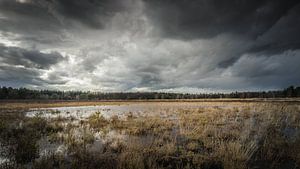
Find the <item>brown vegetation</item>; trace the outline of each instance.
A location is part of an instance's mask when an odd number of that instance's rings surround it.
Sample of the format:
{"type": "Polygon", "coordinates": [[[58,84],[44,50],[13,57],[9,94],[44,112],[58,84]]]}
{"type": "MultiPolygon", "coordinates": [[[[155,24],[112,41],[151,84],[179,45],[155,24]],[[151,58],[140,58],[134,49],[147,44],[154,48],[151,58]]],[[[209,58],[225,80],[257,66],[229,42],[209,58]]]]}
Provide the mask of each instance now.
{"type": "Polygon", "coordinates": [[[215,103],[198,103],[193,104],[203,104],[202,108],[189,108],[186,103],[172,103],[176,104],[184,104],[183,108],[175,110],[171,109],[163,114],[147,112],[145,116],[137,116],[129,112],[125,118],[117,116],[106,118],[99,112],[92,115],[87,119],[79,121],[72,119],[58,118],[47,120],[38,116],[33,118],[25,117],[20,109],[14,111],[14,105],[9,112],[2,111],[0,123],[1,141],[1,154],[5,154],[9,161],[1,164],[2,168],[58,168],[87,168],[148,169],[172,168],[235,169],[262,168],[300,168],[300,106],[296,103],[275,103],[267,102],[245,103],[237,102],[215,103]],[[39,154],[39,140],[44,137],[53,143],[61,145],[67,149],[62,152],[51,152],[46,155],[39,154]]]}

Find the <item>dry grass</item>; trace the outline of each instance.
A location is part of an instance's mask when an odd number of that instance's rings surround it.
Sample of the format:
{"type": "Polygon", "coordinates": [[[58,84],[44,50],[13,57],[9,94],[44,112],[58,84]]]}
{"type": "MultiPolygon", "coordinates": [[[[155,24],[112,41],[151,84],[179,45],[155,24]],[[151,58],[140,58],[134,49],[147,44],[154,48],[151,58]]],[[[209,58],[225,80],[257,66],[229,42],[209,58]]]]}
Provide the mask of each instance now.
{"type": "Polygon", "coordinates": [[[0,110],[22,110],[32,108],[41,108],[60,107],[66,107],[83,106],[87,106],[106,105],[114,105],[127,104],[124,102],[117,101],[113,102],[109,102],[93,101],[47,101],[33,102],[27,101],[29,102],[16,101],[12,101],[14,102],[0,102],[0,110]]]}
{"type": "MultiPolygon", "coordinates": [[[[31,118],[22,117],[16,113],[1,115],[0,127],[1,137],[13,139],[19,138],[12,134],[8,135],[7,131],[16,132],[21,120],[27,136],[31,136],[33,130],[37,130],[39,134],[33,137],[38,138],[30,141],[28,137],[21,137],[28,146],[24,146],[22,155],[26,152],[31,153],[32,159],[21,160],[23,156],[18,157],[21,161],[17,161],[7,166],[22,166],[26,162],[31,161],[29,167],[34,168],[84,168],[149,169],[172,168],[235,169],[262,168],[300,168],[300,105],[296,102],[234,102],[227,102],[159,103],[160,108],[161,107],[174,104],[175,109],[169,108],[163,113],[146,112],[147,116],[135,116],[130,112],[125,119],[115,116],[108,119],[104,118],[100,113],[96,113],[83,121],[75,122],[68,119],[60,118],[53,119],[47,122],[39,117],[31,118]],[[35,152],[37,139],[46,136],[53,142],[62,143],[68,148],[65,154],[54,154],[34,159],[36,156],[35,152]],[[98,137],[101,137],[101,147],[94,148],[98,137]],[[199,104],[203,107],[192,107],[199,104]],[[181,108],[175,107],[181,104],[181,108]],[[115,132],[112,136],[111,131],[115,132]]],[[[15,159],[19,152],[15,152],[10,159],[15,159]]],[[[158,103],[145,103],[146,104],[158,104],[158,103]]]]}

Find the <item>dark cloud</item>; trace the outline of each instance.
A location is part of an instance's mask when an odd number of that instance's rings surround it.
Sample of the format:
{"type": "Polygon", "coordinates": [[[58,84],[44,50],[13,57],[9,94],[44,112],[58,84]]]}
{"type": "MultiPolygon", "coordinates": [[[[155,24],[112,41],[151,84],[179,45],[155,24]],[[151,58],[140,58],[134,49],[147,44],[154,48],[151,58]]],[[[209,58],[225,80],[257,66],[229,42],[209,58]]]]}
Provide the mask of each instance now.
{"type": "Polygon", "coordinates": [[[41,74],[42,73],[37,70],[26,68],[11,66],[0,66],[0,85],[4,85],[8,86],[19,87],[31,85],[41,85],[41,86],[45,85],[40,77],[39,77],[41,74]]]}
{"type": "Polygon", "coordinates": [[[9,65],[0,65],[0,86],[22,87],[31,87],[43,89],[48,88],[54,88],[50,85],[63,85],[67,82],[58,76],[54,78],[51,76],[47,78],[42,78],[43,72],[40,70],[35,69],[31,68],[21,67],[9,65]]]}
{"type": "Polygon", "coordinates": [[[1,30],[9,32],[13,32],[17,30],[21,31],[22,30],[29,33],[33,33],[36,31],[44,30],[45,31],[57,31],[60,27],[60,23],[52,14],[48,12],[48,10],[29,1],[28,3],[20,3],[16,1],[12,0],[0,0],[0,10],[3,17],[0,21],[1,26],[1,30]]]}
{"type": "Polygon", "coordinates": [[[5,64],[17,66],[23,66],[29,68],[45,69],[49,69],[51,66],[56,64],[62,61],[64,58],[63,56],[56,52],[48,53],[44,53],[37,51],[33,50],[29,50],[16,47],[7,47],[0,44],[0,59],[3,65],[4,64],[5,64]]]}
{"type": "Polygon", "coordinates": [[[197,89],[218,90],[272,89],[285,87],[289,85],[300,85],[298,74],[300,74],[299,64],[300,32],[300,2],[295,0],[286,1],[282,0],[255,0],[251,1],[241,0],[234,1],[216,0],[89,0],[85,1],[65,0],[0,0],[0,85],[19,86],[39,86],[44,88],[96,90],[119,91],[146,90],[185,91],[192,91],[197,89]]]}
{"type": "Polygon", "coordinates": [[[6,38],[12,41],[17,41],[24,46],[31,47],[43,48],[45,49],[50,46],[54,47],[69,46],[73,46],[75,42],[73,38],[84,29],[103,30],[107,24],[109,24],[111,18],[117,13],[126,10],[131,10],[130,2],[135,0],[92,0],[84,1],[62,0],[0,0],[0,33],[5,34],[6,38]]]}
{"type": "Polygon", "coordinates": [[[37,86],[41,88],[45,87],[52,84],[65,84],[66,82],[60,76],[51,74],[47,77],[43,77],[44,73],[48,71],[51,67],[67,59],[57,52],[45,53],[39,51],[23,49],[18,47],[7,47],[0,43],[0,85],[3,85],[16,87],[29,86],[37,86]]]}
{"type": "Polygon", "coordinates": [[[299,19],[300,11],[300,4],[298,4],[298,5],[291,9],[286,15],[282,17],[266,32],[262,35],[258,37],[253,46],[246,52],[252,53],[256,53],[272,55],[274,54],[283,52],[290,49],[292,50],[299,49],[300,47],[300,39],[299,41],[300,36],[299,32],[300,28],[300,17],[299,19]]]}
{"type": "MultiPolygon", "coordinates": [[[[116,13],[130,8],[129,4],[130,0],[89,0],[85,1],[63,0],[25,0],[21,1],[7,0],[0,0],[0,6],[1,12],[4,12],[8,15],[12,16],[16,16],[20,18],[30,18],[35,21],[43,21],[48,22],[48,28],[58,24],[67,28],[69,28],[74,25],[69,21],[76,21],[85,25],[92,28],[99,29],[104,28],[105,22],[116,13]]],[[[42,30],[44,25],[40,25],[42,30]]]]}
{"type": "MultiPolygon", "coordinates": [[[[248,47],[243,49],[243,50],[236,54],[234,54],[234,51],[238,51],[238,49],[232,51],[232,56],[227,58],[227,60],[220,62],[219,67],[226,67],[230,66],[236,62],[243,54],[254,54],[260,56],[271,56],[282,53],[288,50],[296,50],[300,48],[300,40],[299,42],[300,34],[297,32],[300,28],[300,18],[298,17],[300,14],[300,3],[289,10],[287,14],[281,17],[274,25],[261,35],[254,39],[243,39],[243,41],[251,44],[248,47]]],[[[242,37],[244,36],[240,35],[242,37]]]]}
{"type": "Polygon", "coordinates": [[[144,0],[146,3],[146,12],[156,26],[160,28],[162,37],[186,40],[209,39],[225,34],[230,34],[238,40],[241,41],[241,45],[234,48],[219,48],[225,51],[229,49],[229,53],[225,52],[226,58],[219,60],[218,67],[225,68],[234,64],[244,53],[255,53],[269,55],[280,53],[290,49],[294,50],[300,48],[300,35],[298,31],[300,28],[300,22],[299,18],[300,12],[300,8],[299,1],[294,0],[290,1],[279,0],[247,1],[240,0],[236,1],[222,1],[200,0],[193,0],[189,1],[185,0],[144,0]],[[246,42],[249,46],[241,46],[246,42]]]}
{"type": "Polygon", "coordinates": [[[54,0],[55,7],[63,16],[71,18],[89,26],[93,28],[98,29],[104,28],[105,23],[104,23],[108,17],[112,17],[116,12],[119,12],[124,10],[128,8],[130,6],[127,6],[126,1],[116,0],[90,0],[84,1],[64,0],[54,0]]]}
{"type": "Polygon", "coordinates": [[[27,2],[21,3],[14,0],[0,0],[0,13],[2,17],[0,17],[0,29],[2,36],[11,41],[19,42],[24,47],[29,47],[44,46],[46,49],[49,45],[53,46],[57,46],[61,45],[64,41],[65,35],[63,30],[63,26],[59,20],[50,13],[48,11],[46,8],[43,8],[35,4],[27,2]]]}
{"type": "Polygon", "coordinates": [[[238,77],[243,79],[244,83],[247,82],[248,87],[254,86],[262,88],[279,88],[277,87],[283,88],[292,84],[300,84],[299,74],[300,74],[299,64],[300,60],[300,50],[294,51],[288,51],[278,54],[270,56],[260,55],[246,55],[242,56],[239,60],[225,71],[230,72],[230,77],[238,77]]]}
{"type": "Polygon", "coordinates": [[[163,35],[169,37],[194,39],[197,38],[209,38],[223,33],[244,34],[254,38],[264,33],[300,1],[294,0],[289,1],[281,0],[258,0],[250,1],[240,0],[236,1],[216,0],[145,0],[147,7],[147,13],[157,25],[162,28],[163,35]]]}

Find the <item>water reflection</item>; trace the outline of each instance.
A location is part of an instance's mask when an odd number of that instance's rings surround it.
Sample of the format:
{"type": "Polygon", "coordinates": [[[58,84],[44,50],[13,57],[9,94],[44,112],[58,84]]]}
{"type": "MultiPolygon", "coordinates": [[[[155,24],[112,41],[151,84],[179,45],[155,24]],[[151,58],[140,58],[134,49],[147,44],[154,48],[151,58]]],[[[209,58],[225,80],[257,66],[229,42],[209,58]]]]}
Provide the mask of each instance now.
{"type": "MultiPolygon", "coordinates": [[[[177,113],[181,111],[186,111],[211,107],[214,108],[232,108],[233,104],[229,106],[223,103],[210,105],[206,105],[195,103],[149,103],[135,103],[116,105],[79,106],[77,107],[62,107],[46,108],[32,109],[26,113],[26,117],[39,117],[47,119],[47,121],[63,127],[63,132],[55,133],[56,141],[50,141],[52,136],[45,136],[39,141],[40,157],[52,154],[59,154],[65,156],[71,151],[73,142],[77,144],[86,141],[86,137],[90,137],[91,143],[84,145],[87,150],[93,152],[101,152],[104,144],[110,144],[112,147],[120,142],[123,142],[135,140],[139,140],[146,143],[150,136],[144,137],[129,136],[121,131],[116,131],[112,129],[108,131],[97,131],[89,127],[89,124],[83,123],[96,113],[101,114],[104,118],[108,120],[115,116],[116,116],[120,119],[125,120],[129,117],[158,117],[163,119],[167,119],[175,121],[178,121],[177,113]]],[[[175,136],[179,129],[175,126],[172,131],[173,135],[175,136]]],[[[235,106],[239,107],[240,105],[235,106]]]]}

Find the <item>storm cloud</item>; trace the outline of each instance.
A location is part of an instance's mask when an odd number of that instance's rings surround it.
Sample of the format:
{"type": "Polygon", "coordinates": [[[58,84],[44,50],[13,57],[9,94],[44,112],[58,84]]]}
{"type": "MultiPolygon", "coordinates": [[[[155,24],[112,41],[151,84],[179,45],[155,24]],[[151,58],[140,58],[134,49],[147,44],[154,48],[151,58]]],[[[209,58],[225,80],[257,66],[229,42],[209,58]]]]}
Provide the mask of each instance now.
{"type": "Polygon", "coordinates": [[[0,43],[0,61],[5,64],[11,65],[28,67],[40,69],[46,69],[50,68],[50,66],[55,64],[59,62],[64,59],[63,56],[56,52],[49,53],[44,53],[37,51],[32,50],[28,50],[16,47],[10,47],[2,46],[0,43]]]}
{"type": "Polygon", "coordinates": [[[181,38],[210,38],[225,33],[238,34],[242,34],[251,38],[255,38],[261,35],[270,29],[278,20],[289,12],[298,2],[294,0],[288,2],[280,0],[262,0],[246,1],[242,0],[234,1],[227,1],[223,0],[219,1],[215,0],[193,0],[189,1],[185,0],[146,0],[148,8],[147,12],[157,25],[162,28],[164,36],[167,36],[181,38]]]}
{"type": "Polygon", "coordinates": [[[288,1],[278,0],[245,1],[177,0],[92,0],[84,1],[62,0],[0,0],[0,85],[7,85],[17,87],[23,87],[69,90],[124,91],[155,91],[192,92],[278,89],[292,85],[300,85],[300,69],[298,65],[300,58],[300,3],[295,0],[288,1]]]}

